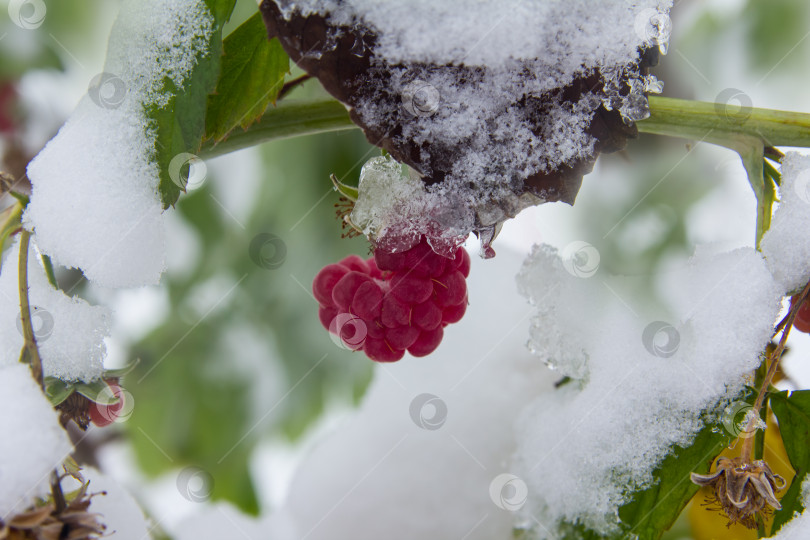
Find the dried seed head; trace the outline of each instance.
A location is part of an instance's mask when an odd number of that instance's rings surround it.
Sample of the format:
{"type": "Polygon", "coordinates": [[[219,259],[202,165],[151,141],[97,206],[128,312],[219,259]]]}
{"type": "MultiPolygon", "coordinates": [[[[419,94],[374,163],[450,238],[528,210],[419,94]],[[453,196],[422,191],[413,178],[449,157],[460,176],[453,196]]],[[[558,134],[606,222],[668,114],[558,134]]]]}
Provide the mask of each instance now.
{"type": "Polygon", "coordinates": [[[0,538],[18,540],[58,540],[64,538],[72,540],[93,540],[103,536],[107,527],[99,521],[99,515],[88,511],[92,497],[98,494],[87,495],[86,490],[88,484],[84,484],[78,491],[73,494],[66,507],[60,511],[53,501],[49,501],[26,511],[11,517],[6,521],[0,520],[0,538]]]}
{"type": "Polygon", "coordinates": [[[60,414],[60,422],[64,428],[72,419],[82,430],[86,430],[89,425],[90,421],[89,411],[92,401],[77,392],[73,392],[61,403],[56,408],[60,414]]]}
{"type": "Polygon", "coordinates": [[[708,475],[691,474],[691,481],[700,486],[708,486],[712,488],[712,493],[707,502],[711,505],[717,504],[719,508],[729,519],[728,525],[738,522],[751,529],[756,528],[756,515],[764,516],[772,508],[777,510],[782,508],[773,492],[783,489],[786,483],[782,477],[772,472],[770,468],[764,460],[757,460],[751,463],[746,463],[740,458],[718,458],[715,473],[708,475]]]}

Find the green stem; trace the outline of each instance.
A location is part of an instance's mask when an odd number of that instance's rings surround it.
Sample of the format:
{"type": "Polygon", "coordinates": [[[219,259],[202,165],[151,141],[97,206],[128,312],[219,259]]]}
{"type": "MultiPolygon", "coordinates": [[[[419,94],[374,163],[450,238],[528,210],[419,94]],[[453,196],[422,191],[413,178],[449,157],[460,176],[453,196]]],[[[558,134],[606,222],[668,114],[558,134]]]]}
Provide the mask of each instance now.
{"type": "MultiPolygon", "coordinates": [[[[653,96],[649,96],[651,117],[636,123],[640,132],[692,139],[718,144],[739,151],[741,147],[749,147],[754,140],[766,147],[785,146],[810,147],[810,114],[757,108],[731,110],[722,104],[653,96]]],[[[261,119],[246,130],[233,132],[226,140],[216,144],[209,140],[203,144],[200,153],[202,158],[214,157],[272,140],[356,128],[343,105],[331,98],[311,101],[281,101],[277,107],[269,107],[261,119]]]]}
{"type": "Polygon", "coordinates": [[[727,105],[655,96],[649,96],[650,118],[637,122],[638,132],[672,136],[705,141],[735,149],[740,140],[751,138],[757,139],[767,146],[785,146],[810,147],[810,114],[757,108],[730,110],[727,105]]]}
{"type": "Polygon", "coordinates": [[[726,104],[694,101],[654,96],[649,96],[650,117],[637,123],[638,132],[673,136],[717,144],[733,150],[739,154],[758,202],[756,240],[757,249],[763,236],[770,226],[772,208],[776,195],[773,183],[765,178],[764,169],[765,149],[778,146],[810,147],[810,114],[744,107],[733,109],[726,104]]]}
{"type": "Polygon", "coordinates": [[[22,228],[20,236],[20,247],[18,273],[18,280],[20,304],[20,311],[23,331],[24,343],[21,356],[30,363],[33,377],[44,390],[42,363],[37,346],[32,324],[28,293],[29,289],[28,282],[28,258],[30,239],[30,232],[22,228]]]}
{"type": "Polygon", "coordinates": [[[215,145],[211,140],[204,142],[199,152],[202,159],[207,159],[249,147],[272,140],[328,132],[352,129],[357,127],[351,120],[345,107],[336,100],[319,100],[315,101],[282,101],[275,107],[269,107],[259,121],[243,131],[236,130],[223,141],[215,145]]]}

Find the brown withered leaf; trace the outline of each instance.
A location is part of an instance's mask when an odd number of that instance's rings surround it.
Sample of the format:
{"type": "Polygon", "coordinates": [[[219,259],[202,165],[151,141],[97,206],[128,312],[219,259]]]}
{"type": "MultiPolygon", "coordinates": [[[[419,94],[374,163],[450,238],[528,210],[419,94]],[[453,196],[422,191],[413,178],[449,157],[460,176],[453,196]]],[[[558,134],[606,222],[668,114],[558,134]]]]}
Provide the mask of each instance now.
{"type": "MultiPolygon", "coordinates": [[[[286,20],[275,0],[263,0],[260,8],[270,38],[277,37],[292,60],[309,74],[319,79],[326,90],[348,107],[352,120],[362,128],[369,142],[386,150],[398,161],[418,171],[427,185],[442,182],[450,173],[462,155],[464,141],[451,143],[433,138],[418,142],[403,136],[403,127],[417,120],[402,107],[402,96],[388,90],[388,82],[395,72],[407,71],[416,74],[441,70],[460,80],[475,80],[481,76],[480,68],[460,65],[391,64],[373,53],[377,36],[359,23],[351,27],[331,25],[325,17],[314,13],[303,16],[296,11],[286,20]],[[377,109],[385,111],[384,118],[373,123],[365,122],[356,109],[363,100],[373,100],[377,109]]],[[[572,204],[580,188],[582,177],[591,171],[600,152],[616,152],[625,146],[627,139],[637,136],[635,125],[627,125],[617,110],[608,110],[601,104],[585,132],[597,139],[592,157],[574,159],[546,172],[536,172],[524,180],[515,182],[512,171],[494,171],[507,181],[515,196],[509,200],[492,201],[500,208],[493,215],[511,218],[528,204],[556,201],[572,204]]],[[[583,76],[551,95],[527,96],[514,105],[537,136],[542,132],[544,115],[552,98],[576,104],[584,94],[600,87],[604,82],[600,73],[596,71],[583,76]]],[[[657,63],[657,48],[640,53],[639,70],[644,75],[646,68],[657,63]]],[[[477,226],[492,226],[494,223],[482,223],[479,214],[477,226]]],[[[620,90],[625,94],[630,91],[627,87],[620,90]]],[[[534,149],[526,148],[528,154],[534,149]]]]}

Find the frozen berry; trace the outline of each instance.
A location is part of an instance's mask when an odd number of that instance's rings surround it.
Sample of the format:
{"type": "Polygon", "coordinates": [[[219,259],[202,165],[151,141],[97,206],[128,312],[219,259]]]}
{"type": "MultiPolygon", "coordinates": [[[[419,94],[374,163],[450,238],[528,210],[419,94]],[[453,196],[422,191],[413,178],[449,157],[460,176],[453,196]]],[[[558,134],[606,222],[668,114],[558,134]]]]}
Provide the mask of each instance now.
{"type": "Polygon", "coordinates": [[[465,277],[469,271],[469,257],[463,248],[454,248],[452,243],[441,244],[443,253],[452,253],[453,257],[446,257],[435,252],[424,236],[409,249],[395,253],[388,252],[380,246],[375,249],[374,257],[364,260],[353,254],[336,264],[328,265],[316,277],[313,283],[313,292],[319,304],[319,318],[322,325],[340,339],[340,344],[352,350],[363,350],[368,357],[378,362],[393,362],[402,358],[406,350],[415,356],[424,356],[431,353],[441,342],[444,327],[461,319],[467,307],[467,294],[465,277]]]}
{"type": "Polygon", "coordinates": [[[111,424],[116,421],[124,408],[124,395],[119,385],[112,381],[106,381],[110,391],[104,391],[99,398],[100,402],[92,402],[88,411],[91,422],[98,427],[104,427],[111,424]],[[118,402],[114,402],[116,398],[118,402]]]}

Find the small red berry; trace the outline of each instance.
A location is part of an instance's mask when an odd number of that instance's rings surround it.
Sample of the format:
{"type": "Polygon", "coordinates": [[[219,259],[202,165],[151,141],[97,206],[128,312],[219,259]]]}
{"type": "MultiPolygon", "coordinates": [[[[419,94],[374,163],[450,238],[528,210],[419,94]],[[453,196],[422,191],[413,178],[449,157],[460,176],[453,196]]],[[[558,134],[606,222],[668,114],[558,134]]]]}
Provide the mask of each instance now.
{"type": "Polygon", "coordinates": [[[105,392],[101,399],[105,401],[112,401],[113,396],[119,400],[115,403],[106,404],[95,402],[91,403],[89,410],[89,416],[92,423],[99,427],[104,427],[115,422],[124,408],[125,404],[125,398],[121,388],[118,384],[112,381],[106,381],[111,393],[105,392]]]}
{"type": "Polygon", "coordinates": [[[402,358],[406,350],[414,356],[425,356],[434,351],[442,340],[444,327],[461,319],[467,307],[466,276],[469,272],[470,260],[464,248],[453,248],[452,244],[444,245],[452,257],[436,254],[425,238],[404,251],[391,254],[378,245],[373,257],[365,261],[354,255],[348,256],[338,263],[329,265],[319,272],[313,282],[313,293],[319,304],[319,317],[321,324],[340,340],[340,344],[352,350],[363,350],[370,359],[380,362],[393,362],[402,358]]]}

